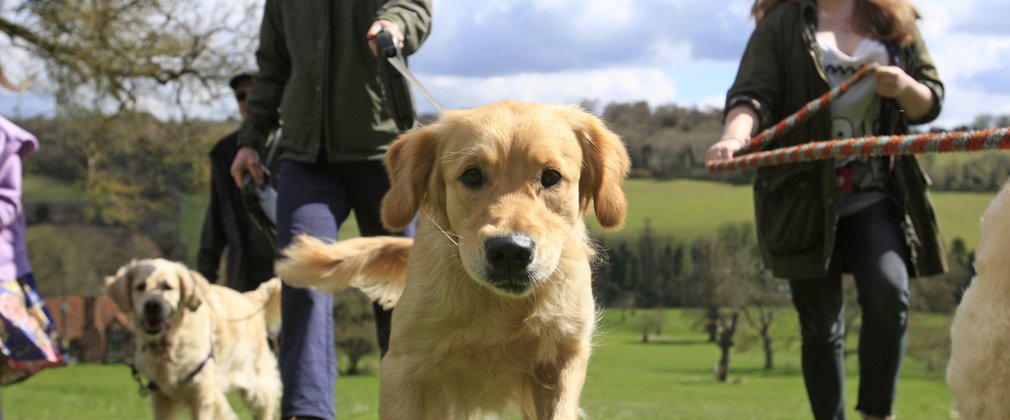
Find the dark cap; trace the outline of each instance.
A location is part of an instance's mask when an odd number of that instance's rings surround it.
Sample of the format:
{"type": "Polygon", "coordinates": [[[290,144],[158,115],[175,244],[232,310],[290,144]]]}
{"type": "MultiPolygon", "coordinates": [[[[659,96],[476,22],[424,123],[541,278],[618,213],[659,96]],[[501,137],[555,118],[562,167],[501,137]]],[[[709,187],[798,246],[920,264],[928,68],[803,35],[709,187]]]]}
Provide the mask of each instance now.
{"type": "Polygon", "coordinates": [[[251,71],[246,71],[237,74],[232,77],[229,81],[229,85],[233,91],[234,90],[237,89],[238,85],[242,82],[249,80],[251,80],[255,72],[251,71]]]}

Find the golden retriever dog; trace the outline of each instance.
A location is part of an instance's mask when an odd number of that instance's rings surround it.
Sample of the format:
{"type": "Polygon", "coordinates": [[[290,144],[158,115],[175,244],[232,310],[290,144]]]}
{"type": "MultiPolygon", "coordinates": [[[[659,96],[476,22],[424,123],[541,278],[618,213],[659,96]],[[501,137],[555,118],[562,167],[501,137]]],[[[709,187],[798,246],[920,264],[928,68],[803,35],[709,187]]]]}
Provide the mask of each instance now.
{"type": "Polygon", "coordinates": [[[280,327],[280,280],[274,279],[264,283],[254,291],[240,293],[225,287],[211,284],[199,274],[178,263],[162,259],[133,260],[121,267],[115,275],[106,279],[106,292],[123,311],[131,315],[134,326],[134,368],[149,382],[155,419],[175,419],[182,408],[188,408],[194,419],[233,419],[237,417],[227,401],[226,393],[236,390],[257,419],[275,418],[281,394],[281,384],[276,358],[268,344],[268,328],[275,331],[280,327]]]}
{"type": "Polygon", "coordinates": [[[956,408],[963,419],[1010,419],[1010,329],[1010,214],[1010,183],[994,199],[983,216],[979,243],[976,251],[975,264],[977,275],[966,290],[956,311],[951,327],[951,354],[946,373],[947,381],[956,400],[956,408]]]}
{"type": "Polygon", "coordinates": [[[435,124],[404,134],[391,144],[384,161],[392,184],[380,211],[385,225],[392,230],[403,229],[419,214],[416,239],[382,237],[353,239],[329,244],[303,236],[285,251],[286,258],[278,263],[279,276],[291,285],[332,292],[354,285],[387,306],[394,304],[390,348],[381,365],[380,417],[386,420],[468,418],[504,413],[512,405],[529,419],[574,419],[580,415],[579,400],[588,364],[596,316],[591,284],[591,266],[595,253],[583,221],[590,205],[603,228],[616,229],[623,224],[627,205],[621,186],[631,163],[621,140],[596,117],[576,107],[506,102],[473,109],[446,112],[435,124]]]}

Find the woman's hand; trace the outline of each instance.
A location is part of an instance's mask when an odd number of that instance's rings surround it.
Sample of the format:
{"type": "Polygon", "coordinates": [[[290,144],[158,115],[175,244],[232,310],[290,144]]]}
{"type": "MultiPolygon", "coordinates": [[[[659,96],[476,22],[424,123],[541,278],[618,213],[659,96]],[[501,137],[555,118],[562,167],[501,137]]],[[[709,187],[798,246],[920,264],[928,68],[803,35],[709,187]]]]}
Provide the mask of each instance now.
{"type": "Polygon", "coordinates": [[[927,114],[933,105],[933,92],[925,85],[921,83],[898,67],[894,66],[882,66],[877,68],[875,76],[876,82],[876,92],[882,97],[895,99],[910,120],[915,120],[927,114]]]}
{"type": "Polygon", "coordinates": [[[706,161],[710,161],[730,159],[745,145],[749,142],[749,138],[745,138],[736,136],[724,136],[716,143],[711,146],[708,150],[705,157],[706,161]]]}
{"type": "Polygon", "coordinates": [[[879,66],[876,71],[876,91],[880,96],[888,98],[897,98],[902,94],[913,84],[917,82],[899,67],[895,66],[879,66]]]}

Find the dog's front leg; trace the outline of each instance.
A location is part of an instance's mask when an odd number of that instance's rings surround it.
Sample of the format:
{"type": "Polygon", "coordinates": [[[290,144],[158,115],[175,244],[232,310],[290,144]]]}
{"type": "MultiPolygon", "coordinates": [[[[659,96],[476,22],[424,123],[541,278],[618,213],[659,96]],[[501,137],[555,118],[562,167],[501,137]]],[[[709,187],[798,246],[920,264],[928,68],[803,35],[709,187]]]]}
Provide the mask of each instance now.
{"type": "Polygon", "coordinates": [[[534,404],[536,412],[536,418],[540,420],[566,420],[579,418],[581,411],[579,404],[580,396],[584,383],[590,353],[588,344],[582,344],[566,355],[556,364],[542,364],[536,368],[533,389],[534,404]]]}
{"type": "Polygon", "coordinates": [[[392,351],[382,359],[380,389],[380,420],[441,420],[450,418],[450,408],[445,405],[439,389],[429,382],[420,380],[412,376],[409,364],[392,351]]]}
{"type": "Polygon", "coordinates": [[[151,395],[151,403],[154,420],[173,420],[177,418],[180,411],[183,406],[180,402],[159,392],[153,392],[151,395]]]}
{"type": "Polygon", "coordinates": [[[195,420],[237,420],[238,416],[231,407],[225,395],[216,387],[203,385],[196,393],[195,397],[190,402],[190,406],[195,420]]]}

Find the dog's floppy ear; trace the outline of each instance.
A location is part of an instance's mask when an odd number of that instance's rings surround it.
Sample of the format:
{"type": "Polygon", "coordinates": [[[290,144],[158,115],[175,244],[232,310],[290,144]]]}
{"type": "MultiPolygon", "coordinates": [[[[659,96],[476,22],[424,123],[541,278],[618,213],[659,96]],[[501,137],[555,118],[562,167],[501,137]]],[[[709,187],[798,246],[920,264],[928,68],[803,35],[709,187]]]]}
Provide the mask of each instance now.
{"type": "Polygon", "coordinates": [[[200,286],[198,278],[201,275],[193,272],[181,264],[177,264],[177,272],[180,288],[180,305],[185,305],[189,310],[194,311],[198,309],[202,302],[200,295],[200,286]]]}
{"type": "Polygon", "coordinates": [[[600,119],[586,111],[578,110],[573,118],[573,126],[583,152],[583,164],[579,187],[580,210],[586,211],[591,200],[594,205],[595,214],[601,226],[606,229],[615,229],[623,226],[627,204],[621,185],[630,168],[630,158],[619,136],[606,127],[600,119]]]}
{"type": "Polygon", "coordinates": [[[106,276],[105,281],[106,295],[109,296],[122,311],[127,312],[132,311],[132,290],[135,274],[134,270],[136,261],[130,261],[132,262],[119,268],[115,276],[106,276]]]}
{"type": "Polygon", "coordinates": [[[402,230],[412,221],[425,197],[425,193],[437,158],[437,135],[432,125],[403,134],[394,141],[385,155],[384,163],[391,183],[390,189],[382,200],[381,213],[382,221],[386,228],[393,231],[402,230]]]}

